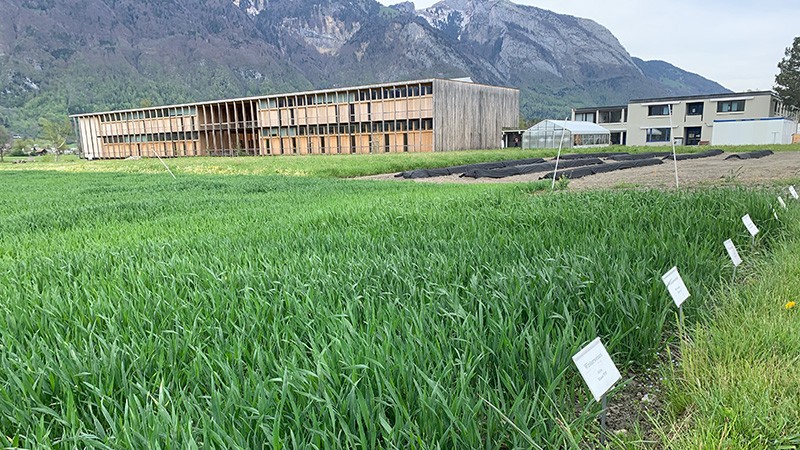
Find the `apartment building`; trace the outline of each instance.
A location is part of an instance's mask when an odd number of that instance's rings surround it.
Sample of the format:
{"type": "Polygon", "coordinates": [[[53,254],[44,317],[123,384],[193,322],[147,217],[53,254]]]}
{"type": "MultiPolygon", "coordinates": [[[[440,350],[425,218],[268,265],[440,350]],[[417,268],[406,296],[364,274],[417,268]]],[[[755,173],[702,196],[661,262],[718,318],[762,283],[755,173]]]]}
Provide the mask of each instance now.
{"type": "Polygon", "coordinates": [[[424,152],[496,148],[500,146],[503,127],[517,126],[519,121],[519,90],[510,88],[484,85],[458,80],[429,79],[344,88],[321,90],[236,99],[85,114],[71,116],[83,154],[87,159],[107,159],[137,157],[154,157],[337,154],[424,152]]]}
{"type": "Polygon", "coordinates": [[[582,108],[572,109],[572,120],[596,123],[611,131],[612,144],[637,146],[658,145],[671,145],[672,139],[679,145],[713,144],[718,145],[775,144],[790,143],[797,126],[797,112],[786,107],[773,91],[753,92],[631,100],[627,105],[621,106],[582,108]]]}

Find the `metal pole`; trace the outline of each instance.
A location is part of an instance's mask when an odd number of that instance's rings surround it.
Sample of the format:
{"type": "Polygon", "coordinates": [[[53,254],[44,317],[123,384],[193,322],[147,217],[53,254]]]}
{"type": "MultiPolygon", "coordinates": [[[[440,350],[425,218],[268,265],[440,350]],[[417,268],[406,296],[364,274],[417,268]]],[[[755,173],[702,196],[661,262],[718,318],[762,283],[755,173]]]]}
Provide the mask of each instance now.
{"type": "Polygon", "coordinates": [[[556,177],[558,169],[560,158],[561,153],[563,146],[564,137],[566,130],[567,122],[569,117],[568,115],[565,119],[561,137],[555,166],[554,171],[552,183],[551,190],[555,190],[556,177]]]}
{"type": "Polygon", "coordinates": [[[603,395],[601,400],[601,404],[602,410],[600,416],[601,430],[601,434],[600,438],[601,440],[601,444],[606,444],[607,434],[608,434],[607,423],[607,413],[608,407],[607,400],[607,396],[603,395]]]}
{"type": "Polygon", "coordinates": [[[174,179],[176,179],[176,176],[174,174],[166,164],[156,150],[155,154],[156,156],[159,160],[164,166],[173,178],[174,179]]]}
{"type": "Polygon", "coordinates": [[[674,166],[675,175],[676,189],[679,189],[679,183],[678,172],[676,151],[675,140],[673,133],[674,129],[673,126],[673,105],[668,105],[669,110],[670,128],[670,137],[672,145],[674,166]]]}

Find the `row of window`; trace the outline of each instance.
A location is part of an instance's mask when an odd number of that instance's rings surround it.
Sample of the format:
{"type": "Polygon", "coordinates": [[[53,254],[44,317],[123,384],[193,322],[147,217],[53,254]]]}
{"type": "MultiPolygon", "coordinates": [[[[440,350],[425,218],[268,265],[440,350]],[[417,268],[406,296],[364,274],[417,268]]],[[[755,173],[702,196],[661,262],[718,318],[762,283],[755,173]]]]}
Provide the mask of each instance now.
{"type": "Polygon", "coordinates": [[[315,94],[300,95],[296,95],[284,97],[263,99],[259,103],[260,109],[268,109],[312,105],[319,105],[339,103],[353,103],[357,101],[364,101],[390,99],[414,97],[432,95],[433,91],[432,85],[413,85],[413,86],[377,88],[367,89],[349,92],[335,92],[315,94]]]}
{"type": "MultiPolygon", "coordinates": [[[[331,137],[328,141],[325,137],[319,137],[319,150],[321,154],[332,153],[339,154],[346,153],[348,149],[351,154],[357,153],[359,149],[366,148],[369,153],[391,153],[392,147],[403,152],[408,152],[410,148],[408,133],[402,134],[402,146],[399,142],[395,142],[393,147],[389,135],[384,135],[382,139],[369,135],[366,147],[357,146],[357,141],[355,136],[349,136],[349,149],[348,146],[348,140],[342,136],[331,137]]],[[[298,138],[293,137],[288,143],[281,140],[273,147],[269,140],[265,141],[266,149],[266,154],[297,154],[305,149],[304,153],[311,154],[314,150],[311,138],[303,138],[298,141],[298,138]]],[[[416,147],[421,147],[420,143],[416,147]]]]}
{"type": "Polygon", "coordinates": [[[423,119],[377,122],[370,122],[346,124],[334,125],[316,125],[281,127],[272,127],[262,129],[262,136],[266,137],[289,136],[321,135],[369,133],[376,133],[402,131],[408,131],[433,130],[433,119],[428,119],[423,119]]]}
{"type": "Polygon", "coordinates": [[[197,112],[196,107],[177,107],[179,108],[174,108],[151,110],[104,114],[100,115],[100,121],[103,122],[124,121],[139,120],[155,118],[176,117],[196,115],[197,112]]]}
{"type": "MultiPolygon", "coordinates": [[[[745,112],[745,100],[735,100],[733,101],[723,101],[717,102],[717,113],[740,112],[745,112]]],[[[648,113],[649,116],[666,116],[670,115],[671,105],[653,105],[649,106],[648,113]]],[[[704,102],[697,102],[695,103],[687,103],[687,116],[694,116],[703,115],[704,109],[704,102]]]]}
{"type": "MultiPolygon", "coordinates": [[[[376,121],[382,118],[394,118],[398,113],[394,111],[384,111],[377,113],[373,116],[371,103],[366,103],[366,112],[360,111],[360,119],[363,120],[365,114],[368,121],[376,121]]],[[[317,116],[311,115],[299,115],[307,121],[312,121],[318,119],[335,123],[342,121],[342,116],[340,108],[336,107],[332,116],[324,115],[317,116]]],[[[285,121],[284,114],[277,115],[277,126],[293,125],[297,125],[296,109],[288,109],[288,125],[285,121]]],[[[356,112],[355,104],[349,104],[349,122],[356,122],[358,119],[356,112]]],[[[421,109],[417,111],[412,111],[423,115],[430,115],[432,109],[421,109]]],[[[345,113],[345,120],[347,120],[348,115],[345,113]]],[[[400,114],[404,114],[402,111],[400,114]]]]}
{"type": "MultiPolygon", "coordinates": [[[[593,112],[575,113],[575,120],[580,122],[603,123],[619,123],[623,122],[623,110],[599,111],[599,117],[593,112]]],[[[741,112],[745,112],[745,100],[735,100],[731,101],[723,101],[717,102],[717,113],[741,112]]],[[[648,116],[653,117],[666,116],[670,115],[671,105],[666,104],[662,105],[650,105],[648,108],[648,116]]],[[[702,116],[704,112],[704,102],[695,102],[686,104],[686,116],[702,116]]]]}
{"type": "Polygon", "coordinates": [[[180,132],[176,133],[160,133],[135,135],[113,136],[107,136],[103,137],[103,143],[107,144],[126,143],[155,142],[177,141],[194,140],[199,139],[199,132],[180,132]]]}

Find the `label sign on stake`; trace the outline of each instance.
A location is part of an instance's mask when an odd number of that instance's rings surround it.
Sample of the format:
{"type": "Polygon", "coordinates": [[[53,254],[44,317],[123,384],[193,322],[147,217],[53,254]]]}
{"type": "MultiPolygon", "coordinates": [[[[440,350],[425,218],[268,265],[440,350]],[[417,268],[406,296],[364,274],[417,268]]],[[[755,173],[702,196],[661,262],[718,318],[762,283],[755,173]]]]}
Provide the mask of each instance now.
{"type": "Polygon", "coordinates": [[[784,200],[781,196],[778,196],[778,201],[780,205],[783,209],[787,209],[787,205],[784,200]]]}
{"type": "Polygon", "coordinates": [[[743,217],[742,220],[745,226],[752,236],[754,237],[759,233],[759,229],[758,228],[753,221],[749,214],[743,217]]]}
{"type": "Polygon", "coordinates": [[[796,200],[800,199],[800,197],[795,189],[795,187],[794,186],[790,186],[789,189],[789,191],[793,198],[796,200]]]}
{"type": "Polygon", "coordinates": [[[677,267],[673,267],[672,269],[662,276],[662,280],[676,305],[679,309],[683,303],[690,297],[690,294],[678,271],[677,267]]]}
{"type": "Polygon", "coordinates": [[[599,402],[608,391],[612,388],[615,383],[621,379],[621,375],[606,349],[598,337],[572,357],[573,361],[590,390],[595,400],[599,402]]]}
{"type": "Polygon", "coordinates": [[[724,245],[735,267],[737,267],[742,264],[743,261],[738,252],[733,241],[729,239],[730,240],[724,241],[724,245]]]}

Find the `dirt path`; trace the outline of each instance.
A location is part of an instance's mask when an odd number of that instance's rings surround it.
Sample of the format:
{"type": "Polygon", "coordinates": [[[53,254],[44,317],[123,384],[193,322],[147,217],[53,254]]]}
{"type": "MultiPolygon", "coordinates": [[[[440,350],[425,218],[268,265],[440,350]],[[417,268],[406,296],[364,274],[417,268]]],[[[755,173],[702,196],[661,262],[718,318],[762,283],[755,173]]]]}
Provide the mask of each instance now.
{"type": "MultiPolygon", "coordinates": [[[[761,159],[751,160],[724,160],[729,154],[703,159],[682,161],[678,162],[679,179],[682,186],[689,187],[729,184],[755,185],[793,178],[800,178],[800,152],[787,151],[778,153],[761,159]]],[[[675,182],[673,161],[666,161],[662,165],[637,168],[595,175],[570,181],[569,190],[581,190],[626,187],[645,187],[649,188],[672,187],[675,182]]],[[[536,173],[499,179],[483,179],[461,178],[455,175],[414,180],[405,180],[401,178],[395,178],[395,174],[387,174],[364,177],[359,179],[394,180],[406,182],[457,183],[512,183],[527,182],[539,180],[544,173],[536,173]]]]}

